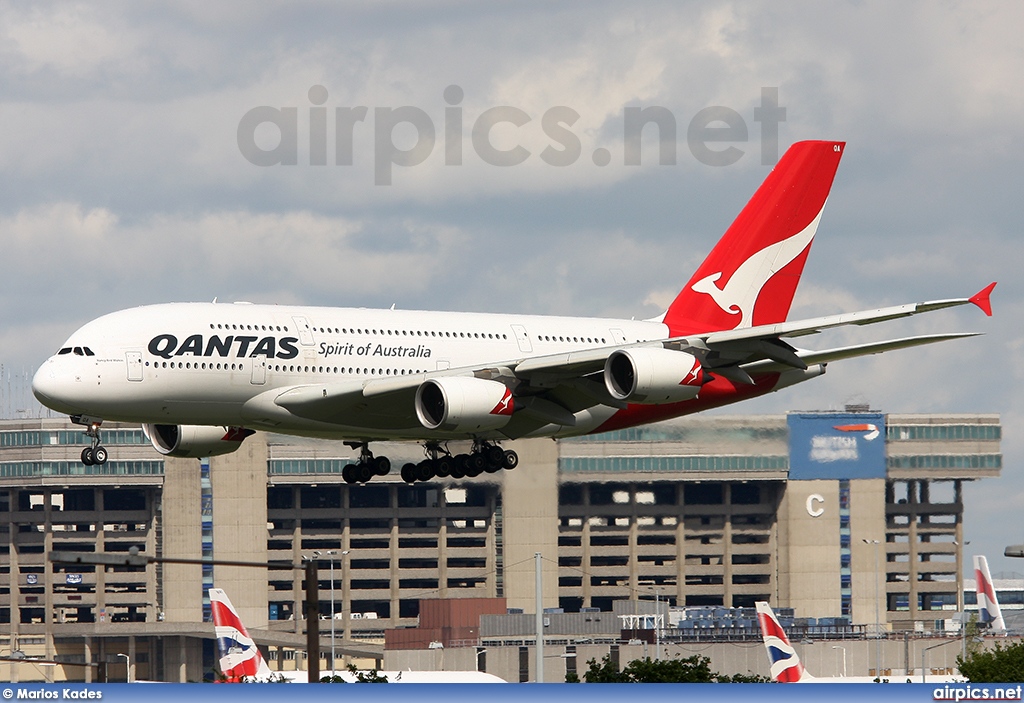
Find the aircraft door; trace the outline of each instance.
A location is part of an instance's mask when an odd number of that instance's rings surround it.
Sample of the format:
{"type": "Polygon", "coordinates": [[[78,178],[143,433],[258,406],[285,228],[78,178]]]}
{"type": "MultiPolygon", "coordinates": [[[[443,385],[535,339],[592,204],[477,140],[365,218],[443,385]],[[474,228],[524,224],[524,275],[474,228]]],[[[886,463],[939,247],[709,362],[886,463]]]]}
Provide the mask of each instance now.
{"type": "Polygon", "coordinates": [[[142,354],[139,352],[126,352],[127,381],[139,382],[143,380],[143,371],[142,354]]]}
{"type": "Polygon", "coordinates": [[[256,385],[263,385],[266,381],[267,361],[267,357],[263,356],[257,356],[252,358],[252,363],[251,384],[256,385]]]}
{"type": "Polygon", "coordinates": [[[624,334],[622,330],[617,328],[613,328],[609,330],[615,344],[625,344],[625,338],[624,334]]]}
{"type": "Polygon", "coordinates": [[[300,344],[304,346],[310,346],[314,345],[314,340],[311,326],[307,318],[303,316],[295,316],[293,319],[299,338],[300,344]]]}
{"type": "Polygon", "coordinates": [[[520,351],[526,353],[532,353],[532,345],[527,332],[524,326],[512,324],[511,327],[515,335],[520,351]]]}

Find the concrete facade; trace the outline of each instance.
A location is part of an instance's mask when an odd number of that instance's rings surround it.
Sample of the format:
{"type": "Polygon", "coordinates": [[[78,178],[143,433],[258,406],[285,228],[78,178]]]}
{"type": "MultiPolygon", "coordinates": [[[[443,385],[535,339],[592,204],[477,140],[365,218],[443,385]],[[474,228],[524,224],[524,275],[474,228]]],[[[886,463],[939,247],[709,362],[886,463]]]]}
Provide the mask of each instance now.
{"type": "MultiPolygon", "coordinates": [[[[55,667],[42,675],[77,679],[121,676],[129,649],[136,679],[199,680],[211,665],[200,644],[213,630],[202,618],[204,578],[226,590],[259,642],[272,646],[270,659],[285,668],[302,668],[302,572],[167,564],[138,567],[75,567],[47,562],[50,550],[126,552],[131,546],[156,556],[298,563],[319,551],[321,614],[335,617],[336,638],[346,656],[381,656],[368,642],[381,638],[384,628],[415,625],[421,598],[505,597],[510,607],[534,610],[534,552],[543,553],[543,608],[610,610],[615,601],[657,598],[675,605],[748,606],[759,599],[794,608],[798,617],[849,616],[853,622],[892,630],[930,629],[958,607],[963,560],[962,483],[1000,474],[1000,419],[991,415],[889,415],[885,478],[789,481],[786,416],[697,417],[573,440],[514,441],[522,461],[515,471],[405,485],[395,473],[363,485],[346,485],[340,474],[352,453],[339,443],[255,435],[237,453],[212,459],[207,480],[195,460],[167,459],[154,452],[136,427],[104,425],[111,463],[86,469],[77,460],[84,441],[80,430],[61,420],[5,421],[0,431],[0,647],[91,664],[83,669],[55,667]]],[[[397,464],[418,458],[415,445],[374,445],[397,464]]]]}

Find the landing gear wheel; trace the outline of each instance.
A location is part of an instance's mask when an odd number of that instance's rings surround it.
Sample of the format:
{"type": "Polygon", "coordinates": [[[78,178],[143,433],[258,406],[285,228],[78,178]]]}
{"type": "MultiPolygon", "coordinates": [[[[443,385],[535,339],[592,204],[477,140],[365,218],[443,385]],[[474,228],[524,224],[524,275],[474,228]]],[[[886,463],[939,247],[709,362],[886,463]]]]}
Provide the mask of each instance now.
{"type": "Polygon", "coordinates": [[[356,473],[356,465],[352,464],[349,464],[343,467],[342,476],[346,484],[353,484],[357,482],[356,473]]]}
{"type": "Polygon", "coordinates": [[[403,481],[410,484],[416,482],[416,465],[412,463],[405,463],[401,470],[401,477],[403,481]]]}
{"type": "Polygon", "coordinates": [[[103,465],[107,463],[108,459],[108,453],[105,447],[101,446],[97,446],[92,449],[92,456],[94,464],[99,465],[103,465]]]}
{"type": "Polygon", "coordinates": [[[466,455],[457,455],[452,463],[451,469],[449,475],[452,479],[463,479],[467,474],[467,469],[469,465],[469,457],[466,455]]]}
{"type": "Polygon", "coordinates": [[[435,476],[434,465],[435,461],[427,459],[421,462],[416,466],[416,478],[420,481],[428,481],[435,476]]]}
{"type": "Polygon", "coordinates": [[[474,478],[480,475],[485,469],[476,463],[470,463],[465,472],[466,477],[474,478]]]}
{"type": "Polygon", "coordinates": [[[496,465],[501,466],[503,462],[504,452],[498,445],[488,445],[483,451],[486,462],[490,465],[496,465]]]}
{"type": "Polygon", "coordinates": [[[504,465],[503,461],[504,457],[502,454],[502,460],[497,462],[492,461],[490,457],[481,456],[481,460],[485,471],[488,473],[495,473],[501,470],[504,465]]]}
{"type": "Polygon", "coordinates": [[[374,474],[380,476],[384,476],[389,474],[391,469],[391,462],[389,458],[385,456],[378,456],[373,461],[374,474]]]}
{"type": "Polygon", "coordinates": [[[93,449],[91,447],[87,447],[82,450],[81,457],[81,461],[84,465],[89,466],[94,465],[93,449]]]}
{"type": "Polygon", "coordinates": [[[519,463],[519,458],[517,453],[512,450],[505,450],[503,457],[503,468],[507,470],[515,469],[519,463]]]}
{"type": "Polygon", "coordinates": [[[368,463],[361,463],[356,465],[355,476],[357,483],[365,483],[370,481],[375,474],[373,467],[368,463]]]}
{"type": "Polygon", "coordinates": [[[479,452],[475,452],[470,455],[469,454],[466,472],[467,473],[471,470],[476,473],[473,475],[478,475],[487,468],[487,462],[483,455],[479,452]]]}
{"type": "Polygon", "coordinates": [[[452,470],[454,461],[451,457],[440,457],[434,461],[434,474],[438,477],[446,477],[450,475],[452,470]]]}

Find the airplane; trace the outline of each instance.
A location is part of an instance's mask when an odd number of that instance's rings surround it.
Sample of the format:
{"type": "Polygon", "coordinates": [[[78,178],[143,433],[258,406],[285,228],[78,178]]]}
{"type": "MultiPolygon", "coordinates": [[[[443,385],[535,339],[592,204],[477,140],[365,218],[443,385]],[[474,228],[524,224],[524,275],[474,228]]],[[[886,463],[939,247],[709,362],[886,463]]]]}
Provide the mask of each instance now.
{"type": "Polygon", "coordinates": [[[986,557],[982,555],[974,555],[973,562],[976,578],[976,587],[979,621],[986,624],[989,632],[994,634],[1006,632],[1006,626],[1002,615],[993,583],[989,570],[986,557]]]}
{"type": "Polygon", "coordinates": [[[83,325],[33,376],[33,393],[43,405],[70,416],[93,441],[81,454],[83,464],[104,464],[109,457],[100,435],[103,420],[140,423],[157,452],[172,457],[207,457],[234,452],[255,430],[341,440],[360,454],[342,473],[346,483],[363,483],[391,471],[390,458],[373,455],[369,443],[388,439],[423,442],[426,459],[402,466],[401,478],[409,483],[447,476],[460,478],[517,467],[518,455],[498,443],[517,438],[578,436],[647,424],[753,398],[821,376],[829,362],[970,336],[974,333],[938,333],[815,351],[794,347],[788,340],[843,326],[870,324],[971,303],[990,316],[993,283],[974,295],[787,322],[787,316],[846,143],[837,141],[804,141],[790,147],[663,315],[646,320],[215,303],[180,303],[145,306],[109,314],[83,325]],[[473,442],[471,451],[452,455],[448,441],[473,442]]]}
{"type": "Polygon", "coordinates": [[[217,644],[220,656],[219,665],[226,682],[233,683],[252,681],[270,681],[274,675],[247,631],[238,614],[224,590],[210,587],[209,594],[217,644]]]}
{"type": "MultiPolygon", "coordinates": [[[[815,677],[807,671],[769,604],[764,601],[756,601],[755,605],[759,624],[770,667],[770,675],[773,681],[780,683],[911,683],[909,676],[881,678],[868,676],[815,677]]],[[[950,683],[962,681],[962,677],[935,674],[927,676],[931,682],[939,682],[950,683]]]]}

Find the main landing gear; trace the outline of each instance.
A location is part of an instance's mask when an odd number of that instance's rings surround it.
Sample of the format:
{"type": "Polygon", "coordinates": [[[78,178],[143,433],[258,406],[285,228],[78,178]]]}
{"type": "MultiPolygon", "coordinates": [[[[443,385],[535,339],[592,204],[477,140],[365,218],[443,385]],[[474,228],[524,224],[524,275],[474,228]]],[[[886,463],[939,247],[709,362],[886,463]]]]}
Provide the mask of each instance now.
{"type": "Polygon", "coordinates": [[[515,469],[519,462],[518,454],[512,450],[503,450],[500,446],[487,442],[476,442],[471,453],[452,456],[448,450],[433,442],[425,445],[427,459],[415,464],[409,462],[403,466],[401,472],[402,479],[409,484],[418,481],[428,481],[436,477],[450,477],[458,479],[479,476],[482,472],[494,473],[503,469],[515,469]]]}
{"type": "MultiPolygon", "coordinates": [[[[472,451],[467,454],[453,455],[438,442],[429,442],[424,445],[427,458],[417,463],[406,463],[401,470],[401,478],[408,483],[447,477],[458,479],[478,476],[484,472],[493,473],[503,469],[509,470],[518,467],[519,457],[515,451],[503,449],[499,446],[489,442],[479,441],[474,443],[472,451]]],[[[345,466],[341,475],[347,484],[367,483],[375,476],[384,476],[390,472],[392,462],[385,456],[374,457],[365,442],[345,442],[349,446],[360,451],[360,457],[357,463],[345,466]]]]}
{"type": "Polygon", "coordinates": [[[106,448],[101,445],[100,432],[100,426],[103,420],[81,416],[71,416],[71,421],[75,424],[86,426],[85,434],[92,439],[91,446],[83,449],[81,453],[81,462],[86,466],[107,464],[108,458],[108,452],[106,448]]]}
{"type": "Polygon", "coordinates": [[[373,476],[385,476],[391,471],[391,461],[386,456],[374,457],[365,442],[344,442],[350,447],[360,449],[360,457],[357,463],[345,466],[342,473],[344,481],[349,484],[360,483],[365,483],[371,480],[373,476]]]}

